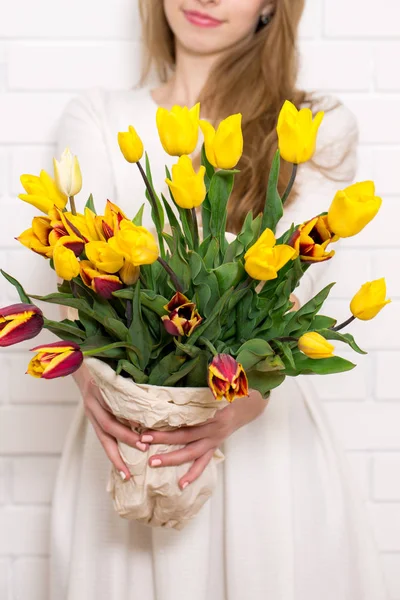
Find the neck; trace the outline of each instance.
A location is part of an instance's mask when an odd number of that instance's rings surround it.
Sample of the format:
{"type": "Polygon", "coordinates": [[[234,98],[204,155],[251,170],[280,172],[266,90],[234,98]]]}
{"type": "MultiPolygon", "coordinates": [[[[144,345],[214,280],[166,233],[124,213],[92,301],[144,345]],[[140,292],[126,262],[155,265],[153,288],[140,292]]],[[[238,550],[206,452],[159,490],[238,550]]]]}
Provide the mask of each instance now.
{"type": "Polygon", "coordinates": [[[219,58],[219,55],[201,55],[191,53],[177,43],[176,52],[176,63],[174,72],[166,84],[159,88],[159,99],[164,107],[169,108],[176,104],[191,107],[195,105],[213,67],[219,58]]]}

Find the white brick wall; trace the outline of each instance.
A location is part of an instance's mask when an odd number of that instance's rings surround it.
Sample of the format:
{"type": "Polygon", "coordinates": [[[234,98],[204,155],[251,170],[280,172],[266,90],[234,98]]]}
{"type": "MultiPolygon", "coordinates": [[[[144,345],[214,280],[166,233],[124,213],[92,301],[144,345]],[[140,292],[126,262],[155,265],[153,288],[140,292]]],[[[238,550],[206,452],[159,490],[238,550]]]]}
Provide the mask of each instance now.
{"type": "MultiPolygon", "coordinates": [[[[344,319],[348,314],[348,300],[362,282],[385,275],[392,303],[372,323],[355,323],[351,329],[360,345],[370,353],[364,356],[340,352],[358,364],[356,371],[314,382],[338,435],[345,447],[370,516],[382,556],[392,600],[400,600],[400,398],[396,377],[400,356],[400,295],[398,226],[400,193],[399,167],[400,161],[400,71],[397,67],[400,57],[399,0],[350,0],[309,0],[301,28],[303,61],[300,79],[305,87],[331,92],[342,98],[359,118],[361,137],[358,179],[373,178],[384,201],[380,214],[362,234],[346,242],[346,260],[337,256],[337,268],[326,274],[326,283],[337,280],[326,310],[344,319]]],[[[111,3],[71,0],[60,20],[58,3],[48,0],[12,0],[0,20],[0,201],[3,217],[0,221],[1,266],[23,280],[27,288],[43,293],[52,289],[53,279],[44,262],[22,250],[13,238],[32,218],[28,206],[21,207],[15,197],[22,191],[18,177],[25,172],[38,173],[42,167],[50,169],[58,117],[69,98],[85,88],[101,85],[114,89],[128,88],[137,81],[139,24],[133,0],[117,0],[111,3]],[[14,228],[15,206],[20,206],[18,232],[14,228]]],[[[1,387],[0,408],[0,599],[5,600],[46,600],[49,513],[53,486],[61,449],[76,404],[76,390],[73,381],[61,388],[55,383],[34,381],[23,376],[27,356],[21,346],[11,352],[0,352],[1,387]]],[[[11,288],[0,279],[0,303],[4,305],[16,299],[11,288]]]]}

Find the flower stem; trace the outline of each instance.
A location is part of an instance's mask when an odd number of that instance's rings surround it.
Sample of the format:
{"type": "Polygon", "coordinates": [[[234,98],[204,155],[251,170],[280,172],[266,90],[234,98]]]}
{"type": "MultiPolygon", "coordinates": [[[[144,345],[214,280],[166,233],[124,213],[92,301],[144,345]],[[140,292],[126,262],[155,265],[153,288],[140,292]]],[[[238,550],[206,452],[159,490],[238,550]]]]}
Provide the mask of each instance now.
{"type": "Polygon", "coordinates": [[[69,196],[69,199],[71,208],[71,212],[74,217],[77,213],[76,210],[75,199],[74,201],[74,196],[69,196]]]}
{"type": "Polygon", "coordinates": [[[272,339],[271,341],[280,341],[284,342],[289,341],[293,341],[298,342],[298,338],[296,338],[291,336],[288,336],[284,337],[280,337],[272,339]]]}
{"type": "Polygon", "coordinates": [[[92,349],[88,350],[83,350],[82,353],[85,356],[94,356],[102,353],[108,350],[116,348],[123,347],[128,348],[134,350],[138,350],[133,346],[125,342],[116,342],[111,344],[97,348],[92,349]]]}
{"type": "Polygon", "coordinates": [[[333,331],[338,331],[342,329],[351,323],[355,318],[356,317],[352,316],[350,318],[345,321],[341,324],[335,327],[334,327],[329,328],[333,331]]]}
{"type": "Polygon", "coordinates": [[[154,214],[156,222],[156,226],[159,243],[161,253],[163,258],[165,258],[164,241],[161,232],[161,221],[156,199],[153,188],[142,166],[139,161],[136,163],[147,189],[149,195],[150,201],[154,214]]]}
{"type": "Polygon", "coordinates": [[[209,348],[210,351],[212,352],[213,356],[217,356],[218,354],[218,353],[211,341],[206,338],[202,336],[201,336],[198,341],[202,343],[209,348]]]}
{"type": "Polygon", "coordinates": [[[287,187],[282,197],[282,204],[284,204],[288,197],[292,189],[295,180],[298,166],[299,165],[294,163],[293,166],[292,173],[287,187]]]}
{"type": "Polygon", "coordinates": [[[199,237],[198,226],[196,209],[197,208],[193,207],[190,212],[190,216],[192,228],[193,241],[194,245],[194,250],[197,252],[199,245],[199,237]]]}
{"type": "Polygon", "coordinates": [[[246,280],[245,280],[240,284],[238,286],[234,291],[238,291],[247,287],[249,287],[252,282],[254,282],[254,280],[252,277],[248,276],[246,280]]]}
{"type": "Polygon", "coordinates": [[[163,258],[159,257],[157,259],[169,275],[171,279],[174,284],[176,291],[183,293],[183,288],[176,274],[166,262],[163,258]]]}

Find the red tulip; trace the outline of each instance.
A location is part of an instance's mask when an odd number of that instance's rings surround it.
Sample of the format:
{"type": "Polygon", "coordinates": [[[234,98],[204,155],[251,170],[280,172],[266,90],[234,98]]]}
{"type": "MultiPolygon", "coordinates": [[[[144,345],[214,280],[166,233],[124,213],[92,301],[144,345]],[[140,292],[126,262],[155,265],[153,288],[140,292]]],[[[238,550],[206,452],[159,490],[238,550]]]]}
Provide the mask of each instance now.
{"type": "Polygon", "coordinates": [[[219,354],[213,358],[208,370],[208,384],[215,398],[218,400],[225,398],[231,403],[236,397],[248,396],[248,382],[246,374],[241,364],[237,362],[234,358],[227,354],[219,354]]]}
{"type": "Polygon", "coordinates": [[[181,336],[185,335],[189,336],[193,331],[203,320],[198,312],[194,303],[190,302],[186,296],[180,292],[177,292],[169,302],[163,308],[169,311],[169,315],[165,315],[161,317],[167,332],[174,336],[181,336]]]}
{"type": "Polygon", "coordinates": [[[79,369],[83,361],[83,355],[79,345],[69,341],[62,341],[53,343],[41,345],[30,350],[38,352],[36,356],[32,358],[28,366],[27,373],[36,378],[50,379],[67,376],[79,369]]]}
{"type": "Polygon", "coordinates": [[[43,327],[44,321],[42,312],[36,305],[24,303],[19,303],[0,309],[0,346],[3,347],[15,344],[32,338],[39,334],[43,327]]]}

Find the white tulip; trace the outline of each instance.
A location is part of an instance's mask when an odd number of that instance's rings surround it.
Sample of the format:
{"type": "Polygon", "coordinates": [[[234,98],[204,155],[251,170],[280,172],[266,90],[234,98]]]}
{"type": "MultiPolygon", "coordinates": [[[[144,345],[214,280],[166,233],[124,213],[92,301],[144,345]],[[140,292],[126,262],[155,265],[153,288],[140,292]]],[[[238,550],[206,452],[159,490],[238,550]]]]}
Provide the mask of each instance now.
{"type": "Polygon", "coordinates": [[[70,149],[67,147],[62,154],[59,162],[53,157],[55,181],[60,192],[65,194],[71,198],[80,192],[82,187],[82,177],[79,163],[77,157],[71,153],[70,149]]]}

